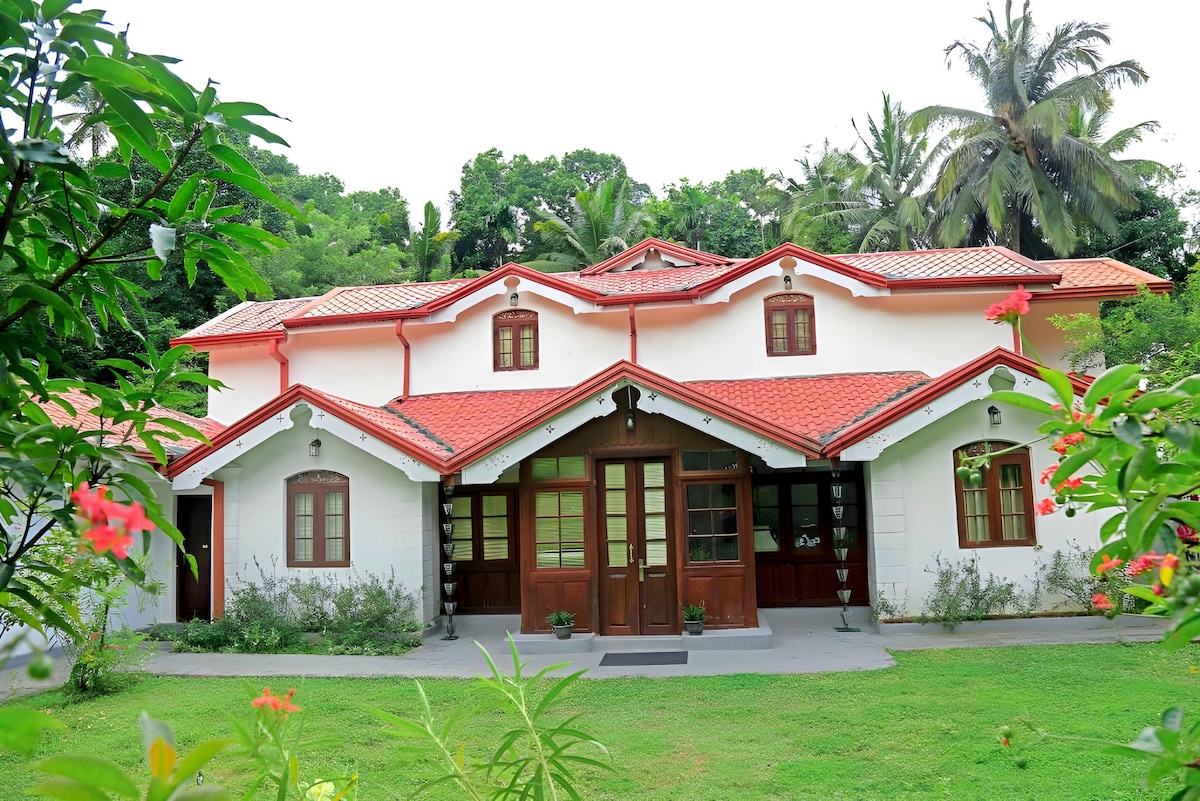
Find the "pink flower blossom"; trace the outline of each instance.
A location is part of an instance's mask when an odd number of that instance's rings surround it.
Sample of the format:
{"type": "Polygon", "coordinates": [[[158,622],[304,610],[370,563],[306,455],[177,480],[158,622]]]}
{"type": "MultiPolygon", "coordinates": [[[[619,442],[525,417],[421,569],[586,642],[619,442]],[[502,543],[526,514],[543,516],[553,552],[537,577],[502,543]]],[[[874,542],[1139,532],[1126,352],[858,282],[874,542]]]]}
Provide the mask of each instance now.
{"type": "Polygon", "coordinates": [[[1102,557],[1102,562],[1097,566],[1096,570],[1097,574],[1103,573],[1109,570],[1117,567],[1124,563],[1122,559],[1115,559],[1105,553],[1102,557]]]}
{"type": "Polygon", "coordinates": [[[1109,599],[1104,593],[1098,593],[1093,596],[1092,601],[1094,608],[1101,611],[1107,611],[1115,608],[1114,604],[1109,599]]]}
{"type": "Polygon", "coordinates": [[[1086,436],[1082,433],[1077,432],[1075,433],[1067,434],[1059,438],[1055,443],[1051,445],[1051,449],[1061,454],[1065,454],[1069,446],[1077,444],[1083,441],[1086,436]]]}
{"type": "Polygon", "coordinates": [[[1053,499],[1047,498],[1039,502],[1035,510],[1036,514],[1041,515],[1048,515],[1053,513],[1057,507],[1053,499]]]}
{"type": "Polygon", "coordinates": [[[1030,309],[1028,301],[1034,296],[1019,286],[1015,291],[1002,301],[988,307],[985,313],[985,318],[998,323],[1015,323],[1019,317],[1029,313],[1030,309]]]}

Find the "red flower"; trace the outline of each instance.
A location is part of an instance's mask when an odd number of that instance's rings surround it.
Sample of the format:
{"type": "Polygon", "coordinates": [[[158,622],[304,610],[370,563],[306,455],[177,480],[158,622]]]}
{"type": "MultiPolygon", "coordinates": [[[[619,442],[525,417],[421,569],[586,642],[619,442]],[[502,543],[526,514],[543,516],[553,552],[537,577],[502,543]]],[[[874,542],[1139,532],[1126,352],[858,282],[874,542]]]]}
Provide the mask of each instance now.
{"type": "Polygon", "coordinates": [[[1055,491],[1060,494],[1065,489],[1078,489],[1082,484],[1082,480],[1076,476],[1065,480],[1058,485],[1055,491]]]}
{"type": "Polygon", "coordinates": [[[1158,583],[1154,583],[1151,587],[1153,594],[1157,596],[1163,596],[1165,591],[1162,585],[1158,583]]]}
{"type": "Polygon", "coordinates": [[[1176,531],[1179,538],[1185,542],[1192,543],[1200,543],[1200,536],[1194,528],[1185,524],[1180,523],[1177,527],[1176,531]]]}
{"type": "Polygon", "coordinates": [[[274,711],[281,711],[285,713],[300,711],[299,707],[290,702],[295,695],[295,688],[291,688],[286,697],[281,697],[272,695],[268,687],[264,687],[263,695],[251,701],[253,707],[258,708],[268,707],[274,711]]]}
{"type": "Polygon", "coordinates": [[[1009,737],[1005,736],[1001,738],[1001,743],[1002,747],[1008,747],[1009,745],[1009,737]]]}
{"type": "Polygon", "coordinates": [[[1045,515],[1052,514],[1057,508],[1053,499],[1047,498],[1040,501],[1037,505],[1035,513],[1039,515],[1045,515]]]}
{"type": "Polygon", "coordinates": [[[1085,426],[1091,426],[1095,416],[1091,414],[1084,415],[1082,412],[1076,411],[1074,413],[1074,420],[1077,422],[1083,422],[1085,426]]]}
{"type": "Polygon", "coordinates": [[[280,700],[272,695],[268,687],[264,687],[263,695],[251,701],[253,707],[257,708],[261,708],[265,706],[271,706],[273,709],[275,704],[280,700]]]}
{"type": "Polygon", "coordinates": [[[125,559],[128,555],[128,548],[134,544],[134,538],[126,534],[122,534],[119,530],[108,524],[101,524],[93,527],[84,534],[84,538],[92,542],[96,553],[101,554],[111,550],[118,559],[125,559]]]}
{"type": "Polygon", "coordinates": [[[148,531],[153,529],[154,525],[145,514],[145,510],[140,503],[134,502],[128,507],[117,506],[117,510],[110,511],[110,516],[119,518],[123,521],[125,530],[130,533],[137,531],[148,531]]]}
{"type": "Polygon", "coordinates": [[[1161,561],[1162,557],[1153,552],[1149,552],[1134,559],[1127,567],[1126,570],[1127,575],[1133,577],[1149,571],[1155,567],[1161,561]]]}
{"type": "Polygon", "coordinates": [[[1022,287],[1018,287],[1015,291],[1002,301],[991,306],[985,311],[985,318],[998,323],[1015,323],[1019,317],[1029,313],[1030,309],[1028,301],[1033,297],[1032,293],[1025,291],[1022,287]]]}
{"type": "Polygon", "coordinates": [[[103,485],[98,486],[93,495],[87,481],[83,482],[78,489],[71,493],[70,498],[78,507],[81,515],[93,523],[106,521],[112,502],[106,499],[108,488],[103,485]]]}
{"type": "Polygon", "coordinates": [[[1115,559],[1106,554],[1102,555],[1102,562],[1097,566],[1096,570],[1097,574],[1103,573],[1124,563],[1122,559],[1115,559]]]}
{"type": "Polygon", "coordinates": [[[1107,611],[1115,608],[1114,604],[1109,600],[1108,596],[1102,593],[1098,593],[1093,596],[1092,601],[1094,608],[1101,611],[1107,611]]]}
{"type": "Polygon", "coordinates": [[[1040,476],[1039,483],[1046,485],[1053,477],[1053,476],[1058,469],[1060,465],[1059,463],[1055,463],[1044,470],[1040,476]]]}
{"type": "Polygon", "coordinates": [[[1077,432],[1075,433],[1067,434],[1059,438],[1050,448],[1060,454],[1065,454],[1069,446],[1077,444],[1083,441],[1086,436],[1082,433],[1077,432]]]}

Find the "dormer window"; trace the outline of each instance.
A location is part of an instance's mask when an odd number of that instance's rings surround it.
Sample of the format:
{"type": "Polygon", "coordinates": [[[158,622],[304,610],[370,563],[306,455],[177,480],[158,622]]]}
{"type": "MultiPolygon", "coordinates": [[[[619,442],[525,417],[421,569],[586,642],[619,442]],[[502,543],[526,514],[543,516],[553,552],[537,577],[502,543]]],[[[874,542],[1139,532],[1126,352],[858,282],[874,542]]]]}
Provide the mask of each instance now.
{"type": "Polygon", "coordinates": [[[800,293],[784,293],[767,297],[764,301],[767,356],[811,355],[816,353],[814,302],[811,296],[800,293]]]}
{"type": "Polygon", "coordinates": [[[501,371],[538,369],[538,321],[536,312],[527,310],[511,310],[496,314],[493,318],[494,342],[494,371],[501,371]]]}

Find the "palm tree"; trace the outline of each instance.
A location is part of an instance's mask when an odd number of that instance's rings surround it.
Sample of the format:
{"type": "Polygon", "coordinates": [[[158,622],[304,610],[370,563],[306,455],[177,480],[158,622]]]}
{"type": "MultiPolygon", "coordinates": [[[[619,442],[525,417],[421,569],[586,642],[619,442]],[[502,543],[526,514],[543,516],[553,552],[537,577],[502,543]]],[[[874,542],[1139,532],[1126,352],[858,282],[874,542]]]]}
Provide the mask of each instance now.
{"type": "Polygon", "coordinates": [[[79,111],[60,115],[59,122],[75,126],[68,135],[65,145],[74,153],[85,141],[90,140],[92,158],[100,156],[109,133],[107,124],[98,118],[107,108],[107,102],[90,84],[81,87],[68,97],[64,98],[64,102],[79,109],[79,111]]]}
{"type": "Polygon", "coordinates": [[[1022,229],[1036,225],[1051,248],[1060,255],[1068,255],[1077,236],[1073,217],[1076,213],[1105,231],[1115,229],[1114,208],[1133,204],[1131,172],[1092,143],[1068,133],[1067,118],[1072,108],[1082,103],[1106,110],[1111,104],[1111,90],[1125,83],[1140,85],[1148,76],[1137,62],[1130,60],[1104,66],[1098,48],[1110,42],[1105,25],[1074,21],[1061,24],[1043,41],[1037,41],[1027,0],[1019,17],[1012,16],[1012,1],[1008,0],[1003,27],[992,12],[978,19],[988,27],[991,39],[982,47],[957,40],[946,49],[947,58],[959,56],[985,92],[988,112],[932,105],[913,114],[914,131],[938,123],[955,125],[953,150],[943,162],[936,183],[937,208],[933,222],[934,240],[945,246],[1001,241],[1020,252],[1022,229]],[[1060,82],[1063,72],[1074,73],[1060,82]]]}
{"type": "Polygon", "coordinates": [[[593,191],[580,191],[570,202],[570,221],[548,213],[542,213],[542,218],[533,225],[550,251],[524,265],[546,272],[563,272],[598,263],[627,249],[641,237],[649,222],[649,217],[644,210],[631,204],[627,197],[627,182],[617,179],[602,181],[593,191]]]}
{"type": "Polygon", "coordinates": [[[455,231],[441,231],[441,213],[431,201],[425,204],[423,225],[420,231],[412,235],[408,254],[411,265],[415,272],[415,281],[430,281],[433,271],[441,266],[444,255],[458,235],[455,231]]]}
{"type": "Polygon", "coordinates": [[[851,247],[854,239],[847,213],[861,205],[861,197],[853,188],[855,173],[862,164],[849,151],[834,147],[826,140],[818,154],[812,158],[807,156],[796,160],[801,172],[800,180],[778,176],[791,198],[782,220],[782,233],[787,240],[820,252],[843,252],[851,247]]]}

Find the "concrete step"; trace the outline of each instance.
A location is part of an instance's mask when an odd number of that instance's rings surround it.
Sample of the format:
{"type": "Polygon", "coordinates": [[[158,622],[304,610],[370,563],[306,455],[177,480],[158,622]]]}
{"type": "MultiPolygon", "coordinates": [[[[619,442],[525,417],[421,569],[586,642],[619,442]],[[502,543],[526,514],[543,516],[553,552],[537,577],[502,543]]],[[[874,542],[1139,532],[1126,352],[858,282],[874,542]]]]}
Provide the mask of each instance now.
{"type": "Polygon", "coordinates": [[[773,634],[766,622],[760,617],[760,626],[756,628],[722,629],[707,629],[700,635],[634,636],[600,636],[590,633],[574,633],[570,639],[559,640],[552,634],[512,634],[519,653],[527,655],[544,654],[574,654],[588,652],[649,652],[691,650],[721,651],[766,650],[772,648],[773,634]]]}

